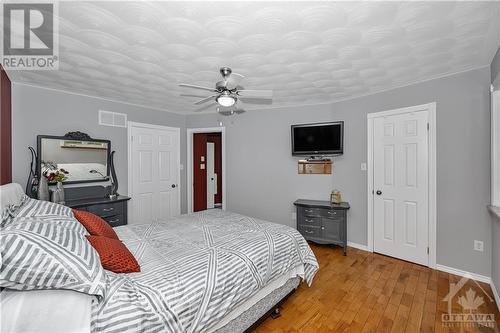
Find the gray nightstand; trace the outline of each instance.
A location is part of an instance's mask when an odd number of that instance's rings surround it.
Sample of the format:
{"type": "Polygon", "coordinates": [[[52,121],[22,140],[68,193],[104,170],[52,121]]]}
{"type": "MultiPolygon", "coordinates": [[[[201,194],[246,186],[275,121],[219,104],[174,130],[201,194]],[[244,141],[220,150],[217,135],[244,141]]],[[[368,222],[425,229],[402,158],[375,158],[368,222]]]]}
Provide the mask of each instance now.
{"type": "Polygon", "coordinates": [[[346,255],[347,241],[347,211],[350,207],[349,203],[343,202],[340,204],[332,204],[328,201],[312,200],[300,199],[294,202],[297,212],[297,230],[303,235],[306,240],[312,241],[321,244],[333,244],[343,246],[344,255],[346,255]]]}

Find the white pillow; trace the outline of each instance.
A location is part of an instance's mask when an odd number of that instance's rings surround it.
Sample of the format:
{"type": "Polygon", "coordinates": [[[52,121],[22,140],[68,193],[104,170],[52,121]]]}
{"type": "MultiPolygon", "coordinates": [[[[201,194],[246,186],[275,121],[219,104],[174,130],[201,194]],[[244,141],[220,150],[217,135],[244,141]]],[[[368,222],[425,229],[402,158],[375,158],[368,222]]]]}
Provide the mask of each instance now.
{"type": "Polygon", "coordinates": [[[20,205],[25,195],[21,185],[14,183],[10,183],[5,185],[0,186],[0,201],[1,211],[3,211],[6,207],[11,205],[16,206],[20,205]]]}

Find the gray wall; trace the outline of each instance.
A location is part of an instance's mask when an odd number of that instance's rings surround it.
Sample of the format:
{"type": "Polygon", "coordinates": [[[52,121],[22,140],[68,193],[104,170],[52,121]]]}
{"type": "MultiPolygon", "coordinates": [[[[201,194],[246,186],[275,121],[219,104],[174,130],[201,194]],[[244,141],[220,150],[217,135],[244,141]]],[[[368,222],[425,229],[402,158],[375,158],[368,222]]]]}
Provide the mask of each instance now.
{"type": "Polygon", "coordinates": [[[492,84],[499,76],[500,72],[500,48],[499,48],[496,53],[494,57],[490,67],[491,71],[491,80],[492,84]]]}
{"type": "Polygon", "coordinates": [[[284,224],[294,226],[292,202],[298,198],[328,199],[329,192],[334,188],[342,190],[344,199],[351,203],[348,237],[349,241],[361,244],[367,244],[367,173],[360,170],[360,164],[367,161],[366,113],[381,111],[437,101],[437,234],[438,238],[437,263],[444,265],[488,276],[491,272],[491,223],[485,206],[490,202],[490,66],[480,69],[334,104],[251,111],[239,116],[227,118],[212,114],[187,116],[187,128],[217,126],[222,120],[227,132],[227,206],[230,210],[284,224]],[[290,151],[290,124],[327,121],[345,120],[345,155],[334,160],[334,171],[332,175],[297,175],[297,159],[292,157],[290,151]],[[474,239],[484,241],[484,252],[473,251],[474,239]]]}
{"type": "MultiPolygon", "coordinates": [[[[80,131],[88,133],[91,137],[111,140],[111,149],[116,150],[115,159],[116,170],[119,183],[119,193],[127,194],[127,129],[98,125],[98,110],[103,110],[126,113],[129,121],[147,123],[181,128],[180,138],[181,142],[181,163],[186,164],[186,145],[185,116],[177,114],[159,111],[131,105],[71,94],[27,86],[14,83],[12,87],[12,139],[13,161],[13,181],[25,185],[27,180],[30,157],[27,147],[31,146],[36,147],[36,138],[37,134],[62,135],[70,131],[80,131]]],[[[186,174],[184,169],[181,173],[181,211],[186,213],[186,174]]]]}

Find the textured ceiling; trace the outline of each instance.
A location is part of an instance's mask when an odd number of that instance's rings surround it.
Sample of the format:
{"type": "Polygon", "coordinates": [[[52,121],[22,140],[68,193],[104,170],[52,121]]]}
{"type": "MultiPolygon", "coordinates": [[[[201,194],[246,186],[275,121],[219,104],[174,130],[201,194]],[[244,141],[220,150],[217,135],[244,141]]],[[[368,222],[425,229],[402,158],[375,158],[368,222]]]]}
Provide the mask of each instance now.
{"type": "MultiPolygon", "coordinates": [[[[236,72],[247,76],[241,85],[248,89],[270,89],[274,90],[273,107],[292,105],[323,103],[364,95],[489,64],[499,43],[499,2],[215,2],[60,2],[59,7],[60,70],[56,71],[12,71],[8,73],[14,81],[152,107],[185,114],[200,108],[191,104],[199,98],[181,96],[182,93],[203,96],[205,92],[178,87],[177,83],[190,83],[212,87],[219,78],[218,67],[229,66],[236,72]]],[[[245,104],[246,109],[258,108],[263,106],[245,104]]],[[[214,106],[204,112],[216,111],[214,106]]]]}

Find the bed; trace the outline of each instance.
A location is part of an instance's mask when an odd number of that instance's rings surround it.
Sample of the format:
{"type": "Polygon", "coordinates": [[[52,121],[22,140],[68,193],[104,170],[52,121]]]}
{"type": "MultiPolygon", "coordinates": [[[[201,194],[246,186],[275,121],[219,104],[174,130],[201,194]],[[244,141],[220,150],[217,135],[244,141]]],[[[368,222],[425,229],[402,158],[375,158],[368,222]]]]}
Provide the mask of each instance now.
{"type": "MultiPolygon", "coordinates": [[[[122,274],[105,271],[105,290],[102,296],[89,295],[90,303],[89,316],[82,319],[91,321],[80,325],[93,332],[243,332],[297,287],[301,279],[310,285],[318,268],[316,258],[305,240],[295,229],[249,217],[216,209],[173,218],[166,221],[117,227],[115,231],[141,265],[141,272],[122,274]]],[[[72,219],[64,208],[29,198],[17,211],[16,219],[31,218],[56,221],[72,219]]],[[[25,297],[30,291],[17,291],[25,297]]],[[[12,294],[7,299],[12,303],[12,294]]]]}

